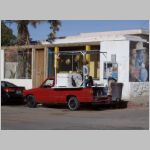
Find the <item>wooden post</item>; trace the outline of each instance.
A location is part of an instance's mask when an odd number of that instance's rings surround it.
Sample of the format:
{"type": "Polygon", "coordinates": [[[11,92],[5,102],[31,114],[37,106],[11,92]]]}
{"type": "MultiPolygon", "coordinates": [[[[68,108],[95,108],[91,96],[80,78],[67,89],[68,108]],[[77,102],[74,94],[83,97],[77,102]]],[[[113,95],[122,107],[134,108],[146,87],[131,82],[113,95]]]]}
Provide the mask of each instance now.
{"type": "Polygon", "coordinates": [[[54,55],[54,62],[55,76],[55,87],[57,84],[57,78],[58,64],[58,60],[57,59],[58,55],[57,55],[59,51],[59,47],[55,47],[54,50],[55,54],[54,55]]]}
{"type": "Polygon", "coordinates": [[[48,47],[45,46],[44,51],[44,78],[46,79],[48,76],[48,47]]]}
{"type": "Polygon", "coordinates": [[[35,64],[36,66],[35,61],[36,63],[35,58],[35,48],[32,48],[32,88],[36,87],[36,76],[35,78],[36,74],[35,69],[36,68],[35,64]]]}
{"type": "Polygon", "coordinates": [[[58,69],[58,60],[57,59],[58,55],[57,55],[59,51],[59,47],[55,47],[54,51],[55,53],[54,57],[55,55],[54,60],[54,68],[58,69]]]}

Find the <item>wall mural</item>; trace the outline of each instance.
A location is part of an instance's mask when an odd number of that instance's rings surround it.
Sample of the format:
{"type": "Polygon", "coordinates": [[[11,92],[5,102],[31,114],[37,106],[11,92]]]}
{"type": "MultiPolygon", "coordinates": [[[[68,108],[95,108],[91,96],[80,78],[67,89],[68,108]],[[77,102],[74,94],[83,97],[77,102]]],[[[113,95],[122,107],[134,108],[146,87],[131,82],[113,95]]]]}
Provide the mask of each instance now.
{"type": "Polygon", "coordinates": [[[132,82],[142,82],[149,81],[149,44],[145,43],[144,44],[140,42],[131,42],[130,45],[130,64],[129,81],[132,82]]]}

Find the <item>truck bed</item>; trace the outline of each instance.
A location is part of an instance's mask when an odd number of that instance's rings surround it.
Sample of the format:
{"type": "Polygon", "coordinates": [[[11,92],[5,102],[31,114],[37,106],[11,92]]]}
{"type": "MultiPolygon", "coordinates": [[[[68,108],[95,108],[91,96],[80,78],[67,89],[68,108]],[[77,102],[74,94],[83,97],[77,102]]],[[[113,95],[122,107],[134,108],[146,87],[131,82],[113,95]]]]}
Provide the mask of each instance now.
{"type": "Polygon", "coordinates": [[[84,87],[72,87],[60,86],[55,86],[51,88],[56,89],[80,89],[84,87]]]}

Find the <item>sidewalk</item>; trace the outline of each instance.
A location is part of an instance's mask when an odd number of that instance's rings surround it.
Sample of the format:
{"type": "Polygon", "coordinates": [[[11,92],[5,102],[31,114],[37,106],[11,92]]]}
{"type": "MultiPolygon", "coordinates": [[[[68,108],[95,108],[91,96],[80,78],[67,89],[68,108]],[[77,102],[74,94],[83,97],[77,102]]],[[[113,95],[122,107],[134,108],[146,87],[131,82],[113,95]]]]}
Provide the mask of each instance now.
{"type": "Polygon", "coordinates": [[[140,98],[133,98],[128,101],[127,106],[129,108],[143,107],[149,107],[149,97],[144,97],[140,98]]]}

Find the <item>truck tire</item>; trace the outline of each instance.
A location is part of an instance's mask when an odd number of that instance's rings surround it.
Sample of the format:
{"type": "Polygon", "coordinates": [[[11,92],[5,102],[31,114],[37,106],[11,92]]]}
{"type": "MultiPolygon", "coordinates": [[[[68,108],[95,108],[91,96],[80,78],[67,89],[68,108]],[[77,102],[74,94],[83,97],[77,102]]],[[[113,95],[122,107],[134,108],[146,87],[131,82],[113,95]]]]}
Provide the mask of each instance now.
{"type": "Polygon", "coordinates": [[[68,108],[73,111],[78,110],[80,106],[80,104],[77,98],[75,97],[70,97],[67,104],[68,104],[68,108]]]}
{"type": "Polygon", "coordinates": [[[28,97],[27,95],[27,106],[31,108],[35,108],[37,105],[35,98],[33,95],[29,95],[28,97]]]}

